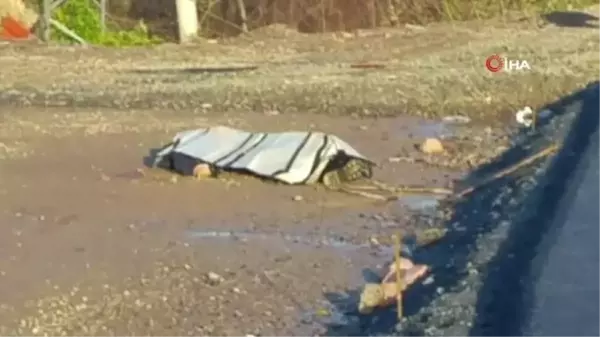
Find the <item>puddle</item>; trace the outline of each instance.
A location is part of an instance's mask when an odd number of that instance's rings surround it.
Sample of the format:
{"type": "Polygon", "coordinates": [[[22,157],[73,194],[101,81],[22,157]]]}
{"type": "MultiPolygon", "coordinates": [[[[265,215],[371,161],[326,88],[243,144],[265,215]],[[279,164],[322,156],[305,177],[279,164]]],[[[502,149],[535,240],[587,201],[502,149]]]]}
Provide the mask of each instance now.
{"type": "Polygon", "coordinates": [[[422,122],[416,125],[413,130],[414,135],[420,138],[447,138],[453,136],[455,131],[453,130],[451,126],[446,123],[442,122],[431,122],[422,122]]]}
{"type": "MultiPolygon", "coordinates": [[[[191,239],[207,239],[246,243],[252,241],[261,241],[275,247],[291,248],[291,245],[297,245],[293,248],[307,249],[324,248],[333,249],[345,254],[350,254],[353,256],[369,256],[369,260],[374,259],[379,262],[383,259],[393,259],[393,247],[380,244],[374,245],[367,243],[360,244],[351,242],[341,237],[325,236],[296,235],[277,233],[263,233],[236,231],[221,231],[199,230],[190,230],[186,232],[186,236],[191,239]]],[[[412,256],[416,247],[416,243],[413,238],[408,236],[403,239],[402,250],[402,254],[406,256],[412,256]]],[[[347,258],[351,255],[345,255],[347,258]]]]}
{"type": "Polygon", "coordinates": [[[268,233],[221,231],[192,230],[188,232],[188,236],[192,238],[209,239],[228,239],[242,242],[246,242],[251,240],[274,241],[278,241],[281,243],[294,243],[317,248],[322,247],[329,247],[339,249],[349,249],[353,250],[372,247],[368,244],[359,244],[353,243],[341,237],[313,237],[306,235],[297,235],[274,233],[268,233]]]}
{"type": "Polygon", "coordinates": [[[400,137],[419,138],[439,138],[441,139],[453,137],[457,134],[459,128],[469,123],[470,119],[464,116],[447,116],[440,120],[435,121],[431,120],[419,120],[413,121],[404,120],[394,124],[394,132],[400,132],[400,137]]]}
{"type": "Polygon", "coordinates": [[[404,207],[408,208],[411,211],[418,212],[426,214],[430,214],[436,211],[440,203],[440,199],[438,196],[430,195],[423,195],[414,194],[410,195],[406,195],[399,198],[397,202],[404,207]]]}
{"type": "MultiPolygon", "coordinates": [[[[349,262],[347,266],[353,275],[348,278],[348,289],[359,289],[366,282],[379,282],[385,263],[393,260],[393,247],[379,245],[375,246],[368,244],[357,244],[336,236],[299,235],[280,233],[267,233],[228,231],[218,231],[193,229],[186,232],[186,236],[191,239],[210,240],[222,240],[229,243],[244,242],[253,242],[261,245],[278,246],[288,249],[296,248],[313,250],[317,248],[329,248],[340,253],[341,258],[349,262]]],[[[326,292],[323,300],[308,304],[300,308],[298,324],[293,328],[295,335],[321,335],[326,330],[336,335],[357,335],[362,331],[361,324],[361,316],[358,312],[357,307],[359,293],[353,290],[348,293],[326,292]]],[[[411,256],[415,244],[406,242],[402,246],[404,254],[411,256]]]]}
{"type": "Polygon", "coordinates": [[[356,299],[349,296],[346,298],[336,298],[332,303],[324,301],[315,304],[313,308],[304,310],[300,315],[300,324],[295,331],[297,335],[311,335],[313,331],[318,331],[319,327],[325,327],[329,330],[336,330],[336,335],[356,335],[360,330],[358,313],[356,309],[356,299]]]}
{"type": "MultiPolygon", "coordinates": [[[[310,235],[296,235],[280,233],[267,233],[224,231],[211,231],[197,229],[187,231],[186,236],[193,240],[220,240],[224,243],[233,244],[245,242],[259,246],[276,249],[280,248],[288,250],[313,251],[317,249],[327,249],[331,252],[339,254],[340,261],[344,261],[349,272],[347,281],[349,287],[353,289],[363,284],[368,276],[378,280],[372,282],[379,282],[381,270],[385,264],[393,259],[393,248],[379,245],[374,246],[367,243],[363,244],[352,243],[339,237],[310,235]]],[[[300,311],[300,323],[297,327],[296,335],[312,335],[313,329],[325,326],[345,326],[351,324],[353,317],[347,315],[336,306],[332,306],[327,300],[322,302],[309,304],[300,311]]]]}

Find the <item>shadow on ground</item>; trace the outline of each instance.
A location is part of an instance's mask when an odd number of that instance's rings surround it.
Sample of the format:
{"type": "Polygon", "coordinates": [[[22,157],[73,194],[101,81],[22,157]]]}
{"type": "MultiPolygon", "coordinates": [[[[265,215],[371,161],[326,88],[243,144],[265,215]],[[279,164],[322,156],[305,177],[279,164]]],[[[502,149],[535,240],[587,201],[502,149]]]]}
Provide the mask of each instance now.
{"type": "Polygon", "coordinates": [[[258,66],[229,66],[225,67],[199,67],[177,68],[144,69],[133,69],[128,71],[135,74],[144,75],[150,75],[154,74],[158,75],[162,74],[163,75],[184,73],[193,75],[194,74],[204,74],[227,73],[235,73],[254,70],[258,69],[258,66]]]}
{"type": "MultiPolygon", "coordinates": [[[[576,194],[567,192],[569,185],[578,183],[573,180],[575,171],[591,141],[591,137],[597,137],[599,113],[598,88],[596,85],[565,100],[565,105],[577,115],[563,144],[563,148],[553,159],[537,191],[528,196],[528,210],[524,210],[523,218],[511,227],[508,237],[502,244],[497,254],[488,265],[488,271],[477,305],[476,316],[471,335],[522,335],[529,324],[531,317],[531,311],[535,306],[531,291],[536,288],[537,276],[535,258],[547,254],[541,245],[543,241],[555,242],[560,230],[553,226],[562,226],[562,221],[552,221],[561,216],[559,210],[562,203],[569,204],[576,194]],[[573,100],[578,103],[574,106],[568,103],[573,100]]],[[[542,308],[546,310],[560,312],[563,308],[542,308]]],[[[596,269],[598,261],[595,261],[587,269],[596,269]]],[[[595,283],[593,279],[598,277],[596,272],[589,280],[595,283]]],[[[573,333],[575,327],[566,327],[573,333]]],[[[585,260],[578,263],[587,264],[585,260]]],[[[591,253],[588,258],[594,259],[591,253]]],[[[571,263],[577,261],[565,261],[571,263]]]]}
{"type": "Polygon", "coordinates": [[[557,26],[563,27],[584,28],[599,28],[598,21],[598,17],[587,13],[581,12],[556,11],[543,15],[543,18],[547,21],[557,26]]]}
{"type": "MultiPolygon", "coordinates": [[[[345,293],[328,293],[324,295],[335,310],[345,315],[352,324],[328,324],[327,335],[337,336],[344,335],[430,335],[435,333],[427,330],[434,325],[439,331],[461,324],[465,325],[462,333],[503,335],[512,333],[520,324],[519,315],[523,302],[518,280],[527,270],[531,252],[516,252],[514,246],[517,241],[519,246],[534,244],[545,231],[544,227],[535,227],[528,240],[514,240],[514,236],[523,237],[517,230],[522,227],[524,208],[523,203],[531,197],[525,181],[530,181],[535,174],[556,174],[553,162],[569,162],[561,170],[567,170],[576,163],[572,160],[565,160],[562,152],[553,160],[541,160],[514,173],[498,179],[465,198],[447,206],[453,208],[453,217],[446,222],[448,233],[444,239],[435,246],[414,252],[414,261],[431,265],[434,281],[426,285],[420,284],[410,289],[404,296],[404,313],[406,318],[401,324],[397,324],[395,309],[380,310],[369,316],[359,315],[356,309],[361,289],[352,290],[345,293]],[[473,299],[451,303],[455,311],[461,311],[468,322],[458,322],[456,316],[436,317],[436,311],[427,309],[444,293],[461,292],[474,286],[465,281],[468,277],[480,273],[477,277],[484,282],[476,297],[476,307],[473,313],[473,299]],[[483,237],[491,237],[497,249],[487,247],[479,242],[483,237]],[[496,293],[490,297],[499,282],[510,284],[503,293],[496,293]],[[501,270],[501,265],[506,266],[507,259],[513,262],[515,253],[521,253],[518,264],[509,264],[507,269],[501,270]],[[489,250],[485,259],[478,264],[474,256],[482,254],[481,250],[489,250]],[[503,235],[497,235],[499,227],[506,227],[503,235]],[[504,324],[511,319],[515,323],[509,326],[504,324]],[[544,171],[549,162],[550,168],[544,171]]],[[[547,106],[553,113],[551,118],[539,122],[535,131],[523,130],[515,135],[515,145],[494,161],[473,171],[462,183],[467,186],[517,163],[558,141],[574,142],[565,134],[572,128],[590,121],[579,112],[583,109],[595,112],[596,126],[598,117],[598,83],[594,82],[583,90],[547,106]],[[586,103],[594,100],[583,100],[589,95],[595,98],[595,107],[591,107],[586,103]]]]}

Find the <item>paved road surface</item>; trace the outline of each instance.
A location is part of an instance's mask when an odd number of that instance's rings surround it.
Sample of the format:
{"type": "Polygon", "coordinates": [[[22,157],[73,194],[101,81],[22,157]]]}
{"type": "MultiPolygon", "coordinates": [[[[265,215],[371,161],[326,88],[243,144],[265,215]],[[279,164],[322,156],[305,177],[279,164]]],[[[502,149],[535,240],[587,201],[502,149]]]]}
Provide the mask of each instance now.
{"type": "Polygon", "coordinates": [[[539,274],[533,286],[531,316],[523,330],[525,335],[552,335],[599,336],[599,237],[600,233],[599,206],[599,165],[598,104],[596,96],[596,103],[587,106],[594,112],[584,112],[586,122],[582,124],[586,130],[576,130],[583,139],[578,142],[582,148],[572,150],[581,156],[571,176],[565,176],[568,180],[566,187],[548,231],[539,248],[538,254],[533,261],[532,268],[539,274]]]}

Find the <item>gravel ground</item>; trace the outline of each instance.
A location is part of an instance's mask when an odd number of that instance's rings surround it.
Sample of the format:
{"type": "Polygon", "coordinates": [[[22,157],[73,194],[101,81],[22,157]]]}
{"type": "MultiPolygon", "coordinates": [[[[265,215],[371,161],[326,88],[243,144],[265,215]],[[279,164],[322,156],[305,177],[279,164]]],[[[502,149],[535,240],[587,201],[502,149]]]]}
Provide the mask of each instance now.
{"type": "Polygon", "coordinates": [[[278,25],[263,28],[247,36],[187,46],[164,45],[150,48],[117,49],[32,45],[0,45],[0,105],[97,107],[123,109],[193,110],[200,114],[247,111],[290,113],[313,113],[362,117],[410,115],[425,117],[436,117],[459,114],[490,121],[505,121],[512,118],[515,110],[527,105],[536,107],[575,89],[578,85],[594,79],[598,65],[597,59],[598,41],[594,29],[570,29],[547,25],[540,27],[517,21],[499,23],[486,21],[464,24],[434,24],[421,29],[405,28],[312,35],[302,34],[278,25]],[[530,62],[532,71],[494,74],[484,68],[486,58],[499,51],[506,51],[506,56],[530,62]],[[250,65],[257,68],[236,71],[237,67],[250,65]],[[562,81],[547,81],[553,76],[560,76],[562,81]],[[378,67],[355,67],[364,64],[378,67]],[[557,45],[556,38],[564,42],[557,45]]]}
{"type": "MultiPolygon", "coordinates": [[[[538,205],[549,179],[548,173],[553,162],[552,157],[541,160],[515,174],[509,175],[490,184],[455,204],[452,218],[445,223],[449,232],[441,242],[433,247],[414,252],[417,262],[431,264],[433,268],[431,279],[410,291],[405,298],[406,319],[396,325],[395,313],[390,310],[371,317],[350,319],[353,325],[331,326],[330,335],[388,335],[394,331],[400,335],[479,335],[510,334],[515,322],[520,321],[518,314],[520,308],[514,306],[514,299],[520,296],[514,282],[519,283],[521,269],[514,267],[514,260],[510,267],[502,266],[498,260],[510,260],[521,253],[518,247],[507,252],[505,245],[510,231],[523,226],[534,226],[528,220],[544,210],[538,205]]],[[[575,120],[581,113],[583,95],[577,94],[550,105],[554,116],[534,131],[524,130],[514,135],[513,146],[498,161],[473,172],[473,176],[502,169],[557,142],[561,143],[573,128],[575,120]]],[[[342,311],[348,310],[348,298],[340,295],[334,301],[342,311]]],[[[594,83],[588,90],[597,91],[598,87],[594,83]]],[[[530,261],[526,256],[523,263],[530,261]]],[[[524,241],[512,238],[520,243],[524,241]]]]}

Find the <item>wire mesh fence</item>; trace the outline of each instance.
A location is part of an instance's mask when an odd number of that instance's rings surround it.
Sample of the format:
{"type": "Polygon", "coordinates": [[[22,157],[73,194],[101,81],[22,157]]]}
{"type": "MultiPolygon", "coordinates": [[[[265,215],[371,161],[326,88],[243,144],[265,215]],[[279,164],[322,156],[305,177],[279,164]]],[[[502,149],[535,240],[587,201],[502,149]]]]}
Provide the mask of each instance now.
{"type": "MultiPolygon", "coordinates": [[[[442,15],[440,0],[242,0],[247,20],[243,20],[237,0],[198,0],[198,15],[200,23],[200,34],[207,37],[219,37],[237,35],[244,31],[244,24],[249,31],[273,24],[283,24],[294,30],[305,33],[313,33],[363,29],[385,26],[391,26],[401,23],[422,23],[439,19],[442,15]]],[[[160,0],[109,0],[109,13],[118,20],[144,20],[152,30],[163,36],[175,37],[177,27],[175,7],[173,3],[169,6],[160,0]]]]}

